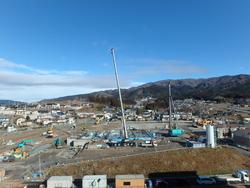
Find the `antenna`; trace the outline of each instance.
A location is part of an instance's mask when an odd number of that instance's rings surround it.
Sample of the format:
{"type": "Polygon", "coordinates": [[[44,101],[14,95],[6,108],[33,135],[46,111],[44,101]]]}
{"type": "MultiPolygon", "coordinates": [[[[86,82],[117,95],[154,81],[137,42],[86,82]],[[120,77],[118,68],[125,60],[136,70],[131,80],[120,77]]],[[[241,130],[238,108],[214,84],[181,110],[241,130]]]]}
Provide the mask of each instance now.
{"type": "Polygon", "coordinates": [[[115,72],[117,86],[119,95],[120,102],[122,115],[122,123],[124,132],[124,136],[126,140],[128,138],[127,127],[124,115],[124,111],[122,99],[121,93],[119,80],[117,68],[115,55],[115,51],[113,47],[111,50],[112,58],[113,56],[113,61],[115,72]]]}

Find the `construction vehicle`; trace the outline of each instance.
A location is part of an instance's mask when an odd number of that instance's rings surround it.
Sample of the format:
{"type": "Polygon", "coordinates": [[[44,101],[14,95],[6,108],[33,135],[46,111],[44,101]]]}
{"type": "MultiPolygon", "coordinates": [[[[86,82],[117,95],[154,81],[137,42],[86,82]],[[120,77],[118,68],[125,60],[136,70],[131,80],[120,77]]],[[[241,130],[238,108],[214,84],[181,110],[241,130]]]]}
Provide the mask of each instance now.
{"type": "Polygon", "coordinates": [[[82,125],[81,127],[81,131],[85,132],[87,129],[85,125],[82,125]]]}
{"type": "Polygon", "coordinates": [[[57,149],[61,149],[62,147],[62,143],[60,138],[56,138],[53,143],[53,144],[56,148],[57,149]]]}
{"type": "Polygon", "coordinates": [[[97,125],[104,121],[105,117],[103,114],[97,114],[95,120],[95,124],[97,125]]]}
{"type": "MultiPolygon", "coordinates": [[[[174,122],[172,122],[172,108],[175,115],[175,109],[174,104],[171,92],[171,84],[169,81],[169,135],[174,137],[183,135],[186,132],[182,129],[178,128],[178,117],[177,120],[174,122]]],[[[167,124],[166,127],[167,129],[167,124]]]]}
{"type": "MultiPolygon", "coordinates": [[[[117,86],[119,99],[121,111],[121,117],[122,129],[121,134],[116,134],[109,138],[106,144],[110,146],[116,146],[114,147],[125,146],[135,146],[139,139],[137,138],[132,137],[130,136],[129,138],[127,127],[125,116],[124,108],[122,98],[120,86],[118,73],[117,68],[115,53],[115,49],[113,47],[111,50],[112,58],[114,66],[116,82],[117,86]]],[[[99,124],[101,120],[105,120],[105,116],[106,115],[102,115],[98,116],[97,114],[96,119],[96,124],[99,124]]],[[[156,144],[156,143],[149,141],[149,143],[144,142],[142,143],[147,144],[151,146],[155,146],[156,144]]],[[[113,117],[108,118],[108,116],[106,119],[110,119],[113,117]]]]}
{"type": "Polygon", "coordinates": [[[123,134],[123,138],[126,139],[128,138],[127,125],[126,123],[124,110],[122,98],[119,79],[117,68],[115,53],[115,49],[113,48],[112,47],[111,52],[114,66],[116,81],[118,92],[120,104],[122,117],[122,122],[123,134]]]}
{"type": "Polygon", "coordinates": [[[29,153],[22,150],[24,149],[20,148],[16,148],[15,150],[14,148],[14,153],[12,155],[17,159],[24,159],[29,157],[29,153]]]}
{"type": "Polygon", "coordinates": [[[25,140],[21,141],[20,144],[19,142],[17,147],[19,148],[22,148],[27,145],[31,145],[33,142],[33,140],[25,140]]]}
{"type": "Polygon", "coordinates": [[[12,152],[13,157],[15,157],[17,159],[24,159],[28,157],[29,157],[29,153],[24,151],[23,152],[23,148],[27,145],[31,145],[33,142],[33,140],[25,140],[21,141],[21,142],[17,144],[17,147],[13,149],[13,154],[12,152]]]}
{"type": "Polygon", "coordinates": [[[49,138],[54,138],[56,136],[52,127],[48,128],[48,129],[46,133],[46,137],[49,138]]]}
{"type": "Polygon", "coordinates": [[[108,140],[107,144],[110,146],[116,146],[114,147],[120,146],[124,146],[125,139],[123,137],[119,136],[115,137],[114,137],[108,140]]]}
{"type": "Polygon", "coordinates": [[[24,159],[28,157],[29,157],[29,153],[24,151],[23,152],[23,148],[27,145],[31,145],[33,142],[33,140],[24,140],[20,142],[14,150],[13,155],[16,159],[24,159]]]}
{"type": "Polygon", "coordinates": [[[155,140],[147,140],[145,141],[138,146],[145,147],[153,147],[157,146],[157,144],[155,140]]]}
{"type": "Polygon", "coordinates": [[[213,125],[214,122],[211,120],[203,119],[199,119],[197,122],[198,127],[199,126],[202,126],[213,125]]]}

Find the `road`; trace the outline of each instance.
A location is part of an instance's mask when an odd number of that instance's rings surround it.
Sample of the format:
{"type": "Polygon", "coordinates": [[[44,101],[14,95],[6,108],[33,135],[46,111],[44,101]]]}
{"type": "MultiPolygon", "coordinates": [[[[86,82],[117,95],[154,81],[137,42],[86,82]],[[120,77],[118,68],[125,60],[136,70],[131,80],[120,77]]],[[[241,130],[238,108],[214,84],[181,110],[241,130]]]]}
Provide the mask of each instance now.
{"type": "MultiPolygon", "coordinates": [[[[53,150],[41,153],[40,157],[41,165],[41,169],[45,169],[49,167],[57,165],[74,164],[86,161],[106,160],[113,159],[119,159],[119,158],[135,156],[163,152],[167,151],[185,149],[177,143],[171,143],[166,145],[161,145],[157,147],[152,148],[130,147],[112,148],[101,150],[85,150],[78,156],[74,158],[66,159],[62,157],[58,156],[58,150],[53,150]]],[[[8,172],[8,174],[11,174],[10,178],[19,180],[23,178],[24,174],[25,176],[27,172],[39,172],[39,154],[38,154],[24,161],[18,161],[10,163],[0,163],[0,167],[5,168],[8,172]]],[[[60,152],[64,152],[63,150],[60,152]]]]}
{"type": "Polygon", "coordinates": [[[234,146],[226,145],[222,145],[229,148],[237,149],[235,150],[239,151],[242,155],[249,156],[250,158],[250,151],[248,151],[244,149],[234,146]]]}
{"type": "Polygon", "coordinates": [[[244,113],[250,114],[250,111],[237,108],[235,108],[229,107],[231,108],[227,108],[230,110],[244,113]]]}

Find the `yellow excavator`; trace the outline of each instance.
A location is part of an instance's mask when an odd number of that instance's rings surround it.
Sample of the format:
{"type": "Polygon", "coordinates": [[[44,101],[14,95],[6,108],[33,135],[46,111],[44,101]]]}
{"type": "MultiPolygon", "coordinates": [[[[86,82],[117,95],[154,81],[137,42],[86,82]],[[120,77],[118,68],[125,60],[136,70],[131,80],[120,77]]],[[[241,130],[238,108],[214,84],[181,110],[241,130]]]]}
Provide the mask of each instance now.
{"type": "Polygon", "coordinates": [[[199,125],[197,126],[203,126],[212,125],[215,123],[211,120],[203,119],[199,119],[201,120],[198,120],[197,124],[199,125]]]}
{"type": "Polygon", "coordinates": [[[86,131],[86,127],[87,126],[83,125],[82,124],[81,129],[84,133],[86,131]]]}
{"type": "Polygon", "coordinates": [[[51,138],[55,137],[55,136],[54,132],[53,127],[49,127],[51,128],[48,128],[46,136],[47,138],[51,138]]]}

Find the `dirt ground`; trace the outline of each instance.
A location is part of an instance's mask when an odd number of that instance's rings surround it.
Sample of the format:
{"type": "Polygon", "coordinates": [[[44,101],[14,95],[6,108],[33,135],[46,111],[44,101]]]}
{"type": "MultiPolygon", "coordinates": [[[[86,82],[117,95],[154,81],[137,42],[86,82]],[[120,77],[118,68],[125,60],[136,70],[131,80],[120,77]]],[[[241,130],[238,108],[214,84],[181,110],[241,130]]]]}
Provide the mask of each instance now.
{"type": "Polygon", "coordinates": [[[173,151],[168,151],[160,153],[152,154],[146,154],[138,156],[126,157],[119,159],[112,159],[97,161],[86,161],[82,163],[75,165],[67,165],[63,167],[55,167],[50,169],[49,175],[72,175],[75,177],[81,177],[87,174],[106,174],[109,176],[113,176],[117,174],[133,174],[142,173],[147,176],[152,173],[165,172],[188,171],[195,171],[199,174],[203,175],[231,173],[237,169],[244,169],[250,167],[250,158],[242,155],[234,149],[225,148],[209,149],[206,148],[202,149],[189,149],[173,151]]]}

